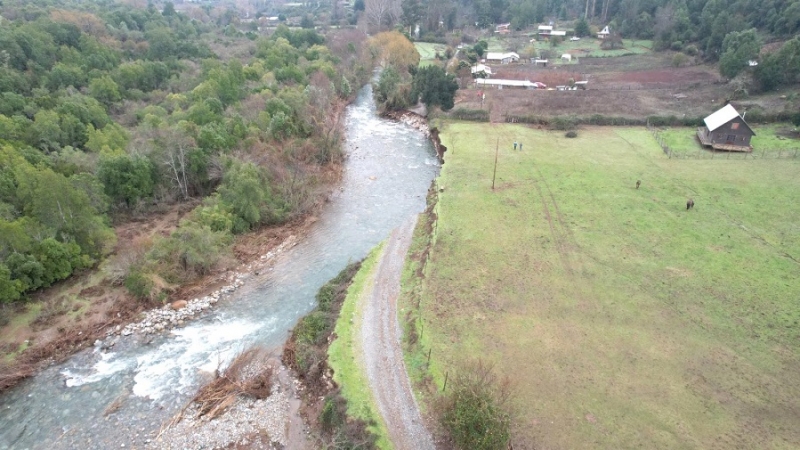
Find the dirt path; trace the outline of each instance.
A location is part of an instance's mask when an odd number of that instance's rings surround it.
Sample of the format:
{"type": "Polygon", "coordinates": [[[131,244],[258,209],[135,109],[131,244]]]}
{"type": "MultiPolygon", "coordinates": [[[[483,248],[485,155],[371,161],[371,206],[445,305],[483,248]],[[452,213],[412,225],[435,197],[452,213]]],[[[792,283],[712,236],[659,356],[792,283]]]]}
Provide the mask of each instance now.
{"type": "Polygon", "coordinates": [[[379,410],[389,430],[390,438],[396,449],[435,449],[433,439],[424,425],[412,393],[401,350],[401,330],[397,315],[397,299],[400,288],[400,279],[406,254],[410,245],[417,218],[414,216],[392,232],[378,265],[373,288],[364,305],[364,317],[361,332],[362,349],[369,382],[379,410]]]}

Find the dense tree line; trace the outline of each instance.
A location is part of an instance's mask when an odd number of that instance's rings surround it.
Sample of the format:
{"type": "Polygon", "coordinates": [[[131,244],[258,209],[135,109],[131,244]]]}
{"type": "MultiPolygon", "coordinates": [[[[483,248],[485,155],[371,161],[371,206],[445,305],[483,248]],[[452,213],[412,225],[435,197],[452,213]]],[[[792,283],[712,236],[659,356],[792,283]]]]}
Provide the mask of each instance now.
{"type": "Polygon", "coordinates": [[[512,28],[518,31],[539,23],[562,22],[562,27],[572,27],[576,36],[586,36],[608,24],[613,33],[606,43],[609,47],[622,45],[621,37],[653,40],[655,49],[681,51],[709,62],[719,61],[722,75],[731,79],[746,69],[749,60],[758,60],[763,43],[786,42],[778,50],[763,56],[753,74],[757,89],[767,90],[800,81],[800,68],[796,62],[800,57],[794,40],[800,33],[800,2],[794,0],[429,0],[383,0],[374,4],[386,3],[378,21],[368,14],[367,19],[373,26],[384,27],[397,24],[411,36],[416,26],[420,27],[420,39],[446,41],[447,31],[475,26],[486,29],[501,23],[510,23],[512,28]]]}
{"type": "Polygon", "coordinates": [[[418,24],[424,33],[437,33],[476,24],[483,29],[501,23],[510,23],[514,29],[521,29],[533,24],[551,21],[572,21],[582,18],[598,26],[610,24],[627,37],[654,39],[667,46],[676,41],[699,43],[701,49],[718,57],[725,35],[732,31],[743,31],[753,27],[775,38],[790,38],[800,32],[800,3],[794,0],[395,0],[385,0],[381,22],[400,23],[407,30],[418,24]]]}
{"type": "Polygon", "coordinates": [[[233,235],[267,224],[279,223],[307,209],[313,202],[322,166],[339,159],[339,113],[343,104],[368,77],[371,61],[361,53],[362,33],[344,31],[326,46],[326,38],[311,29],[291,30],[283,26],[268,37],[217,28],[177,12],[171,3],[140,9],[110,2],[73,4],[5,0],[0,6],[0,276],[0,302],[16,301],[31,291],[49,285],[101,260],[115,245],[111,222],[160,205],[204,198],[173,233],[140,250],[123,275],[127,287],[139,297],[157,298],[161,286],[204,274],[227,252],[233,235]],[[217,57],[207,43],[222,41],[251,47],[251,57],[243,60],[217,57]]]}
{"type": "Polygon", "coordinates": [[[383,66],[383,70],[374,88],[376,102],[383,111],[401,110],[415,105],[419,102],[424,103],[428,108],[439,107],[443,110],[450,110],[454,105],[454,98],[458,85],[454,75],[446,73],[444,69],[438,66],[429,66],[418,68],[420,56],[413,44],[405,35],[395,31],[379,33],[370,40],[370,47],[383,66]]]}

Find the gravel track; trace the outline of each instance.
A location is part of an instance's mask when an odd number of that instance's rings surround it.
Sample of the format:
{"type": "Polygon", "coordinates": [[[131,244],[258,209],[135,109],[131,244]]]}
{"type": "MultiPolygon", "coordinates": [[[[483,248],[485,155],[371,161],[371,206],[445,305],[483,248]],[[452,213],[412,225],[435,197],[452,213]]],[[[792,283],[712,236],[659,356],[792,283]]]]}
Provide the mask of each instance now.
{"type": "Polygon", "coordinates": [[[391,441],[396,449],[407,449],[422,450],[435,448],[431,435],[425,427],[411,389],[401,350],[401,330],[397,314],[397,300],[400,289],[400,278],[417,219],[415,215],[393,231],[386,245],[378,265],[373,288],[365,301],[361,333],[362,346],[369,384],[380,412],[388,428],[391,441]]]}

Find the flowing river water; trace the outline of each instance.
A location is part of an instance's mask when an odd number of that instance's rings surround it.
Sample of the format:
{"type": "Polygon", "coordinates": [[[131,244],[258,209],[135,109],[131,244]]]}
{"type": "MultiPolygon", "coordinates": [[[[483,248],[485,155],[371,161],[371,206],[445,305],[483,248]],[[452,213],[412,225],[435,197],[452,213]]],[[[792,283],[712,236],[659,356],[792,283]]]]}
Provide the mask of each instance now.
{"type": "Polygon", "coordinates": [[[244,285],[228,299],[219,302],[215,310],[181,328],[150,340],[132,336],[122,338],[109,350],[94,348],[82,351],[63,363],[49,368],[0,397],[0,449],[73,449],[138,448],[189,400],[198,387],[202,371],[212,371],[243,349],[255,344],[278,349],[298,319],[314,307],[316,291],[350,262],[360,259],[412,214],[420,213],[424,209],[427,189],[439,170],[439,164],[432,146],[422,133],[406,125],[379,118],[375,110],[371,87],[366,85],[346,113],[346,160],[343,180],[307,236],[302,237],[296,245],[278,257],[271,270],[247,278],[244,285]]]}

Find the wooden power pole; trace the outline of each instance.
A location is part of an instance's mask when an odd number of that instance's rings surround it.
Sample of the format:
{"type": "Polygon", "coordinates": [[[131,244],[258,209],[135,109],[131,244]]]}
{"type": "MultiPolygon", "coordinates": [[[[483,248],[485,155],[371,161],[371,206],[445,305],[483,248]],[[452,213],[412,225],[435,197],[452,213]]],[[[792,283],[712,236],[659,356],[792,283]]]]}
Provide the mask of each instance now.
{"type": "Polygon", "coordinates": [[[494,190],[495,186],[495,181],[497,162],[498,158],[499,144],[499,137],[497,140],[495,157],[493,175],[492,186],[492,190],[494,190]]]}

